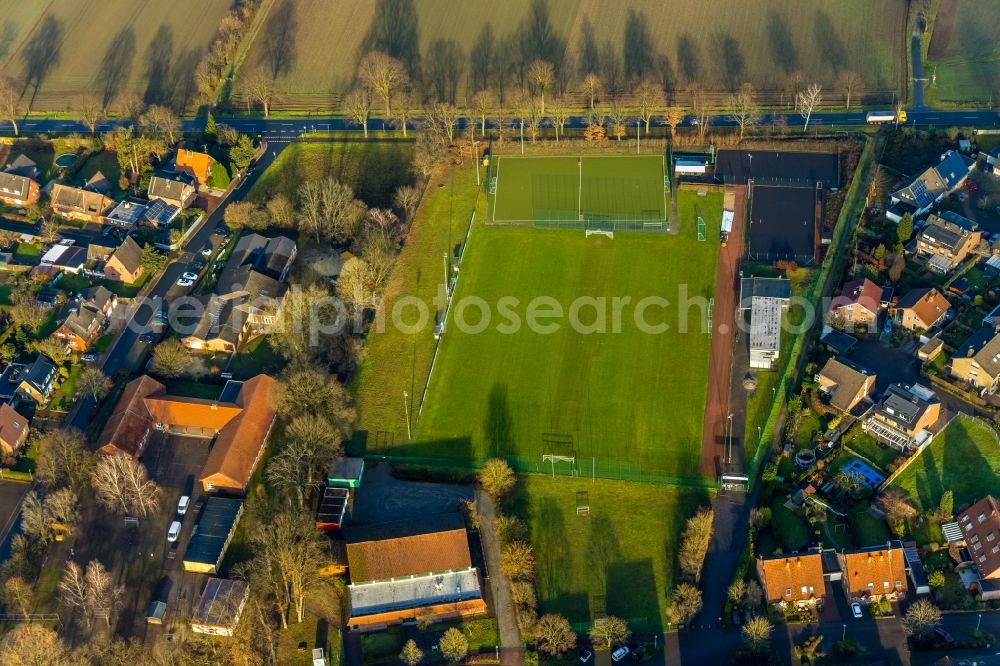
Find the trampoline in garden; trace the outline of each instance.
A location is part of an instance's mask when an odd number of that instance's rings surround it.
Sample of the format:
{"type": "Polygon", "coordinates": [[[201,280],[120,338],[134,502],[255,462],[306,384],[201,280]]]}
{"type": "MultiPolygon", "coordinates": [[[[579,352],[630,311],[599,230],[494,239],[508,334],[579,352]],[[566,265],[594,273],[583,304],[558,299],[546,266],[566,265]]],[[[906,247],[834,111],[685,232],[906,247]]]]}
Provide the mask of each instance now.
{"type": "Polygon", "coordinates": [[[855,457],[845,465],[842,470],[843,472],[857,476],[866,486],[873,489],[879,486],[885,480],[885,476],[865,462],[855,457]]]}
{"type": "Polygon", "coordinates": [[[75,162],[77,157],[76,153],[64,153],[57,156],[54,161],[55,165],[60,168],[67,168],[72,166],[75,162]]]}

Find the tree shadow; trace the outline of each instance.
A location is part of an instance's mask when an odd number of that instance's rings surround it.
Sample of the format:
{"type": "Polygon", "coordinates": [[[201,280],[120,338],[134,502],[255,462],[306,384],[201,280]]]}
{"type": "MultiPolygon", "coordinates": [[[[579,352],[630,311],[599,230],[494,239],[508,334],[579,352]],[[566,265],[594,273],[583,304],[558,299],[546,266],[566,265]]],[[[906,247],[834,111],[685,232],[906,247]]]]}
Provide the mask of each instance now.
{"type": "Polygon", "coordinates": [[[820,52],[824,58],[833,68],[836,73],[847,65],[847,53],[845,45],[838,34],[835,27],[828,14],[823,9],[817,9],[815,23],[815,36],[820,48],[820,52]]]}
{"type": "Polygon", "coordinates": [[[616,98],[624,91],[625,83],[625,79],[623,63],[621,57],[610,40],[606,40],[602,46],[600,59],[602,66],[602,74],[603,84],[606,92],[611,98],[616,98]]]}
{"type": "Polygon", "coordinates": [[[427,82],[432,86],[436,100],[455,104],[457,96],[457,89],[465,64],[465,57],[457,41],[453,39],[437,38],[430,44],[425,61],[424,71],[427,82]]]}
{"type": "Polygon", "coordinates": [[[166,89],[169,81],[173,56],[173,30],[169,25],[161,24],[148,46],[145,53],[147,85],[143,97],[144,102],[148,105],[166,103],[169,98],[169,94],[166,89]]]}
{"type": "Polygon", "coordinates": [[[418,17],[413,0],[380,0],[368,42],[369,46],[367,50],[381,51],[401,61],[406,67],[412,79],[418,79],[420,70],[419,33],[418,17]]]}
{"type": "Polygon", "coordinates": [[[480,32],[475,42],[476,46],[470,53],[470,70],[472,81],[473,90],[486,90],[490,88],[491,75],[495,53],[496,40],[492,25],[488,20],[480,32]]]}
{"type": "Polygon", "coordinates": [[[626,78],[631,81],[637,80],[652,71],[655,52],[650,33],[647,16],[642,12],[638,12],[633,9],[629,9],[624,30],[624,42],[623,59],[626,78]]]}
{"type": "Polygon", "coordinates": [[[59,63],[63,30],[62,23],[51,14],[47,14],[23,50],[21,56],[24,65],[25,87],[33,87],[32,101],[52,68],[59,63]]]}
{"type": "Polygon", "coordinates": [[[668,103],[672,103],[672,97],[677,87],[676,74],[672,62],[666,54],[658,53],[655,58],[654,65],[656,76],[663,90],[667,95],[668,99],[668,103]]]}
{"type": "Polygon", "coordinates": [[[677,62],[682,77],[686,83],[691,83],[698,80],[701,72],[700,56],[698,45],[690,33],[685,33],[679,37],[677,44],[677,62]]]}
{"type": "Polygon", "coordinates": [[[786,17],[771,9],[768,14],[768,41],[773,61],[777,65],[782,67],[786,76],[792,72],[800,68],[800,57],[786,17]]]}
{"type": "Polygon", "coordinates": [[[648,558],[640,560],[615,563],[608,567],[606,577],[606,594],[608,614],[624,618],[634,618],[639,610],[645,612],[646,624],[645,630],[659,629],[661,597],[658,593],[652,560],[648,558]]]}
{"type": "Polygon", "coordinates": [[[494,383],[489,392],[486,418],[484,424],[484,436],[491,455],[504,455],[512,449],[513,419],[509,402],[507,385],[498,383],[494,383]]]}
{"type": "Polygon", "coordinates": [[[715,52],[719,54],[718,62],[723,80],[728,90],[733,91],[742,83],[745,72],[745,62],[739,42],[731,33],[720,31],[713,35],[713,44],[715,52]]]}
{"type": "Polygon", "coordinates": [[[176,111],[181,112],[185,110],[195,97],[195,72],[202,58],[201,48],[187,49],[180,54],[171,69],[169,103],[176,111]]]}
{"type": "Polygon", "coordinates": [[[15,39],[17,35],[17,25],[12,19],[6,19],[0,27],[0,59],[6,58],[9,55],[15,39]]]}
{"type": "Polygon", "coordinates": [[[120,30],[112,39],[102,59],[95,82],[101,91],[102,106],[106,109],[118,94],[122,86],[129,80],[136,50],[136,37],[133,29],[130,27],[120,30]]]}
{"type": "Polygon", "coordinates": [[[271,75],[275,78],[291,70],[296,57],[295,38],[298,29],[297,6],[295,0],[283,0],[279,6],[272,11],[272,18],[268,21],[263,37],[266,59],[271,75]]]}
{"type": "Polygon", "coordinates": [[[598,74],[601,72],[600,49],[597,39],[595,35],[593,26],[588,16],[585,15],[582,19],[581,24],[581,34],[578,61],[578,75],[581,80],[591,73],[598,74]]]}

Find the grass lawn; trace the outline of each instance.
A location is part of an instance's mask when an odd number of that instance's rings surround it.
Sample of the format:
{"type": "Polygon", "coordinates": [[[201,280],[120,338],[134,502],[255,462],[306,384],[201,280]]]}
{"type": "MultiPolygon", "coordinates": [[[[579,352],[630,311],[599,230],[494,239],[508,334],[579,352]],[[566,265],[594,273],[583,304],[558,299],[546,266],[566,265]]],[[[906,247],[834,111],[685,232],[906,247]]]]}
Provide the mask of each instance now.
{"type": "Polygon", "coordinates": [[[288,146],[277,159],[261,176],[249,193],[248,200],[263,204],[279,192],[297,201],[297,189],[303,181],[318,180],[331,176],[353,187],[356,196],[370,207],[390,208],[395,190],[400,186],[413,183],[413,177],[410,168],[414,145],[412,140],[378,140],[373,132],[370,140],[344,140],[325,142],[296,142],[288,146]]]}
{"type": "Polygon", "coordinates": [[[803,407],[802,416],[794,437],[794,444],[797,451],[803,449],[812,448],[817,434],[823,434],[823,422],[819,415],[807,407],[803,407]]]}
{"type": "Polygon", "coordinates": [[[323,647],[329,664],[339,664],[339,660],[332,655],[339,655],[341,651],[341,635],[338,627],[331,627],[314,612],[306,610],[303,622],[290,624],[287,630],[279,631],[278,656],[279,663],[291,666],[312,666],[313,662],[311,652],[313,647],[323,647]]]}
{"type": "Polygon", "coordinates": [[[666,590],[671,589],[678,576],[675,556],[685,522],[700,505],[707,504],[711,498],[708,492],[660,485],[528,475],[522,477],[507,504],[509,514],[520,516],[529,526],[537,559],[539,606],[540,613],[555,612],[563,614],[573,623],[586,623],[606,613],[637,621],[630,623],[634,631],[655,631],[666,626],[666,590]],[[579,491],[588,492],[590,516],[576,515],[576,498],[579,491]]]}
{"type": "Polygon", "coordinates": [[[107,333],[100,336],[94,343],[91,348],[91,352],[98,354],[106,352],[110,347],[115,337],[115,333],[107,333]]]}
{"type": "Polygon", "coordinates": [[[494,221],[549,221],[556,223],[576,224],[581,213],[586,219],[634,220],[665,221],[668,199],[664,185],[664,157],[659,155],[640,156],[528,157],[503,156],[496,159],[496,194],[489,215],[494,221]]]}
{"type": "Polygon", "coordinates": [[[216,162],[212,164],[208,184],[211,187],[222,189],[226,189],[230,182],[230,177],[225,167],[220,163],[216,162]]]}
{"type": "Polygon", "coordinates": [[[167,393],[171,395],[208,399],[217,399],[220,395],[222,387],[217,384],[211,384],[192,381],[176,380],[162,380],[166,388],[167,393]]]}
{"type": "Polygon", "coordinates": [[[90,285],[90,281],[82,274],[72,274],[64,271],[55,284],[58,288],[72,292],[79,292],[87,289],[90,285]]]}
{"type": "Polygon", "coordinates": [[[960,416],[954,419],[893,482],[892,486],[908,493],[917,509],[922,512],[939,505],[941,494],[946,490],[952,490],[956,509],[972,502],[991,492],[996,492],[1000,471],[1000,448],[995,431],[983,422],[960,416]]]}
{"type": "Polygon", "coordinates": [[[8,283],[3,283],[5,284],[0,284],[0,304],[5,305],[12,305],[11,296],[13,287],[14,286],[8,283]]]}
{"type": "Polygon", "coordinates": [[[229,371],[233,373],[235,379],[247,379],[266,372],[273,372],[282,367],[284,363],[283,359],[272,348],[266,336],[260,336],[245,344],[238,352],[229,367],[229,371]]]}
{"type": "Polygon", "coordinates": [[[140,275],[135,283],[129,284],[123,282],[110,280],[102,280],[100,284],[119,297],[128,298],[134,298],[142,288],[150,275],[144,272],[140,275]]]}
{"type": "Polygon", "coordinates": [[[778,543],[787,551],[798,551],[807,545],[810,539],[809,530],[809,524],[799,515],[784,506],[785,497],[784,496],[774,500],[771,507],[772,511],[772,521],[771,526],[778,543]]]}
{"type": "Polygon", "coordinates": [[[849,514],[848,518],[855,544],[859,547],[872,546],[886,543],[892,536],[884,519],[874,517],[864,508],[849,514]]]}
{"type": "Polygon", "coordinates": [[[585,237],[580,230],[495,227],[474,228],[463,266],[456,301],[417,425],[415,443],[396,452],[475,461],[492,455],[521,456],[520,470],[534,469],[544,452],[577,456],[581,469],[595,460],[606,476],[620,470],[678,477],[697,476],[701,438],[710,337],[701,332],[701,308],[659,307],[643,316],[651,324],[665,323],[668,329],[654,332],[635,323],[638,310],[624,305],[616,332],[612,302],[619,296],[636,305],[645,298],[661,296],[676,304],[683,298],[678,291],[685,288],[689,299],[713,295],[717,244],[697,241],[691,220],[695,203],[710,226],[708,237],[717,237],[721,197],[683,192],[680,202],[682,224],[680,235],[621,233],[612,240],[585,237]],[[530,326],[533,299],[546,299],[560,315],[540,320],[548,328],[530,326]],[[482,299],[495,314],[483,331],[478,307],[462,307],[464,300],[482,299]],[[581,306],[577,322],[594,329],[572,326],[574,301],[581,306]],[[511,325],[503,306],[505,298],[519,322],[511,325]]]}
{"type": "Polygon", "coordinates": [[[34,260],[40,258],[43,252],[43,245],[36,243],[23,243],[19,243],[14,253],[15,260],[21,263],[34,263],[34,260]]]}
{"type": "Polygon", "coordinates": [[[82,366],[78,364],[69,365],[68,376],[60,384],[58,389],[54,393],[53,399],[50,408],[54,410],[65,410],[69,408],[72,400],[77,391],[76,385],[82,370],[82,366]]]}
{"type": "Polygon", "coordinates": [[[448,622],[432,624],[425,630],[427,634],[443,633],[453,627],[458,628],[467,638],[470,652],[476,652],[487,647],[491,649],[500,644],[498,624],[496,618],[480,618],[456,622],[448,622]]]}
{"type": "Polygon", "coordinates": [[[361,642],[363,661],[369,663],[391,659],[395,662],[406,640],[403,627],[393,626],[383,631],[361,634],[361,642]]]}
{"type": "Polygon", "coordinates": [[[896,460],[900,455],[897,450],[884,446],[880,446],[876,439],[862,430],[859,425],[849,431],[842,439],[842,443],[854,452],[877,464],[885,472],[889,464],[896,460]]]}

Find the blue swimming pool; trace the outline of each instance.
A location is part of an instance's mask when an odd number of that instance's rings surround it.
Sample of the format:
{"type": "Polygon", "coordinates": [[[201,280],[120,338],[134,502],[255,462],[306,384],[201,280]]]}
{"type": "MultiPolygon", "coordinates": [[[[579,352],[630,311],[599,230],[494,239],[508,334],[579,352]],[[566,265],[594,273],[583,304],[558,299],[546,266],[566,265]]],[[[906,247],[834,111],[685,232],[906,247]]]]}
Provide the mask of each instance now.
{"type": "Polygon", "coordinates": [[[862,482],[869,488],[876,488],[884,481],[886,477],[871,466],[858,458],[854,458],[843,467],[842,471],[854,474],[861,478],[862,482]]]}

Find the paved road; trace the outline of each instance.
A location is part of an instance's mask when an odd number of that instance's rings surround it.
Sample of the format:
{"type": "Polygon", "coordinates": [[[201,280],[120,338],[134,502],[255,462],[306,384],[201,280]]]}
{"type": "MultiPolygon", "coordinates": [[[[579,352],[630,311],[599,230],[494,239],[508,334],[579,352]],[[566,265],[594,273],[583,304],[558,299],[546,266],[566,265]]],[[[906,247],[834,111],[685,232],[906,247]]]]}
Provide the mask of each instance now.
{"type": "Polygon", "coordinates": [[[502,649],[502,663],[508,666],[519,666],[524,664],[524,650],[517,624],[516,613],[511,595],[510,583],[500,567],[500,545],[495,535],[496,512],[493,500],[480,489],[476,489],[476,506],[480,521],[480,532],[484,554],[487,563],[488,575],[493,597],[495,615],[497,619],[502,649]]]}
{"type": "MultiPolygon", "coordinates": [[[[261,136],[273,142],[280,141],[289,142],[303,132],[342,131],[361,131],[361,127],[347,119],[339,117],[312,117],[292,119],[232,118],[218,117],[217,122],[227,124],[244,133],[261,136]]],[[[923,108],[922,86],[915,87],[920,91],[919,101],[908,115],[908,125],[959,125],[1000,126],[1000,118],[995,111],[978,109],[943,111],[923,108]]],[[[51,135],[90,132],[80,121],[38,119],[21,121],[20,127],[22,134],[45,133],[51,135]]],[[[811,128],[865,126],[865,111],[851,112],[822,112],[813,114],[810,123],[811,128]]],[[[762,124],[769,125],[778,122],[793,127],[802,124],[803,118],[795,113],[772,113],[763,115],[762,124]]],[[[204,119],[187,119],[182,122],[183,132],[194,132],[204,130],[204,119]]],[[[724,114],[711,117],[710,124],[714,126],[732,127],[737,123],[731,116],[724,114]]],[[[127,125],[130,121],[108,121],[97,125],[97,132],[110,131],[121,125],[127,125]]],[[[577,115],[568,121],[567,128],[579,129],[586,126],[586,118],[577,115]]],[[[12,136],[12,128],[7,121],[0,124],[0,135],[12,136]]],[[[384,123],[377,118],[369,121],[369,129],[384,127],[384,123]]],[[[914,62],[914,73],[919,69],[919,38],[916,39],[917,58],[914,62]]],[[[460,119],[458,126],[463,129],[473,119],[460,119]]],[[[687,117],[681,127],[692,127],[692,117],[687,117]]]]}

